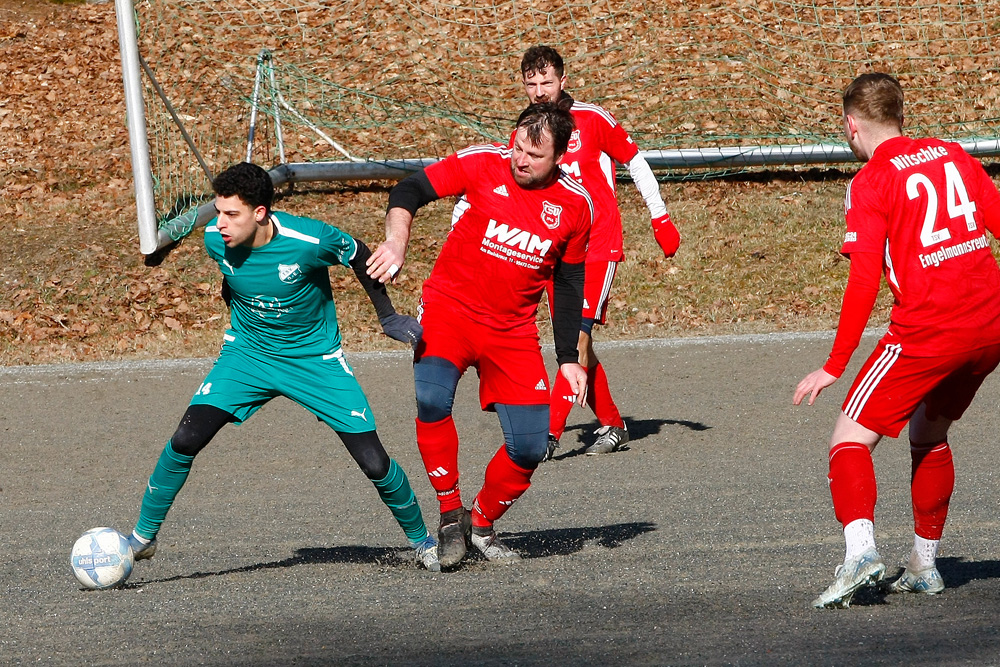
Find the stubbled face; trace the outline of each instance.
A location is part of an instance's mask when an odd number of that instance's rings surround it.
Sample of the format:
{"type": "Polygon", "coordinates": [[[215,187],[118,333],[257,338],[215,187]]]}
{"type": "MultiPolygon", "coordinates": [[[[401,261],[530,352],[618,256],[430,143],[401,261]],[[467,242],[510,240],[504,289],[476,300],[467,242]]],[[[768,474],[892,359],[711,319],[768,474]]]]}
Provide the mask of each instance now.
{"type": "Polygon", "coordinates": [[[265,243],[269,240],[269,224],[265,224],[267,210],[263,205],[252,209],[237,195],[227,197],[217,196],[215,200],[215,207],[218,214],[217,221],[217,227],[226,246],[232,248],[240,246],[256,247],[265,243]]]}
{"type": "Polygon", "coordinates": [[[543,187],[549,184],[557,174],[559,156],[555,156],[554,145],[551,133],[546,130],[542,132],[539,144],[533,144],[529,138],[526,129],[522,127],[517,129],[514,140],[511,157],[511,171],[514,179],[521,188],[532,189],[543,187]]]}
{"type": "Polygon", "coordinates": [[[566,74],[558,77],[552,67],[548,67],[532,72],[523,73],[523,81],[526,93],[531,104],[547,102],[554,102],[559,99],[566,82],[566,74]]]}

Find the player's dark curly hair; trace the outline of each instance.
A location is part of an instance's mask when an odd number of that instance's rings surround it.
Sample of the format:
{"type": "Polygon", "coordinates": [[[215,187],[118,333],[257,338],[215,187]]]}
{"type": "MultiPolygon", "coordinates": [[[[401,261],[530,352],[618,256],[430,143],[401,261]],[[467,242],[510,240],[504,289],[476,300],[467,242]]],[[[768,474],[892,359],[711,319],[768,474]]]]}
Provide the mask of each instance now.
{"type": "Polygon", "coordinates": [[[274,188],[270,175],[262,168],[251,163],[243,162],[231,166],[214,178],[212,185],[214,193],[218,196],[226,197],[237,196],[252,209],[263,205],[270,214],[274,193],[274,188]]]}
{"type": "Polygon", "coordinates": [[[898,130],[902,128],[903,118],[903,91],[898,81],[890,75],[882,73],[867,73],[858,77],[848,86],[843,95],[843,106],[845,113],[853,115],[881,124],[895,124],[898,130]]]}
{"type": "Polygon", "coordinates": [[[565,153],[572,134],[575,128],[575,124],[572,114],[563,106],[557,103],[548,102],[529,105],[519,116],[516,127],[526,129],[527,135],[532,144],[538,145],[542,137],[542,132],[546,130],[551,134],[555,151],[557,158],[565,153]]]}
{"type": "Polygon", "coordinates": [[[564,63],[562,57],[554,48],[544,45],[530,47],[525,53],[521,62],[521,74],[526,77],[549,67],[553,69],[557,77],[562,78],[564,71],[564,63]]]}

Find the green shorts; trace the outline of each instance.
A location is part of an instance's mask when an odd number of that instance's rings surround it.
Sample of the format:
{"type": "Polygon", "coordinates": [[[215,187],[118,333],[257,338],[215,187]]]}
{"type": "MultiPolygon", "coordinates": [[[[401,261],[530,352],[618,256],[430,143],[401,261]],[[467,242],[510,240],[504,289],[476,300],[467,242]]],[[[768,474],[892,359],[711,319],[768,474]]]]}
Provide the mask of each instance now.
{"type": "Polygon", "coordinates": [[[376,430],[375,420],[368,401],[345,358],[342,350],[319,357],[298,358],[280,357],[242,349],[230,343],[223,346],[220,356],[192,399],[190,405],[211,405],[234,415],[236,425],[244,422],[262,406],[276,396],[284,396],[305,408],[336,431],[351,433],[362,433],[376,430]]]}

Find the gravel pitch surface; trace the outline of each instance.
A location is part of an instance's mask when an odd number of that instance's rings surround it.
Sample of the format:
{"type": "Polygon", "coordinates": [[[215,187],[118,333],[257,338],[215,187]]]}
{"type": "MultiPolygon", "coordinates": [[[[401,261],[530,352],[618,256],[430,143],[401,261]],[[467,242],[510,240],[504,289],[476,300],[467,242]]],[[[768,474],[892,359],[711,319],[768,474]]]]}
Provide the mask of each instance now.
{"type": "MultiPolygon", "coordinates": [[[[504,539],[525,557],[515,566],[496,566],[472,557],[452,573],[430,574],[411,563],[403,535],[331,431],[286,399],[275,400],[242,427],[226,427],[200,456],[164,527],[155,559],[139,563],[126,589],[101,592],[81,591],[68,568],[70,546],[85,529],[103,524],[130,531],[151,468],[211,361],[0,368],[0,527],[2,550],[0,664],[86,664],[601,665],[610,664],[996,664],[1000,654],[996,439],[1000,382],[989,379],[965,419],[952,429],[958,481],[939,565],[949,588],[937,597],[860,594],[849,610],[815,611],[808,604],[831,580],[843,548],[825,480],[827,439],[850,379],[875,339],[866,337],[851,369],[813,408],[791,406],[794,384],[826,358],[830,335],[787,335],[598,345],[632,434],[629,450],[604,456],[581,455],[595,427],[588,413],[576,409],[555,460],[541,465],[530,490],[497,525],[504,539]]],[[[430,527],[437,526],[437,509],[414,443],[412,376],[408,355],[402,353],[350,355],[376,413],[383,442],[411,477],[430,527]]],[[[876,534],[891,571],[906,558],[912,537],[906,439],[884,441],[875,455],[880,484],[876,534]]],[[[478,411],[475,374],[462,379],[456,409],[466,503],[471,503],[488,460],[503,438],[495,416],[478,411]]]]}

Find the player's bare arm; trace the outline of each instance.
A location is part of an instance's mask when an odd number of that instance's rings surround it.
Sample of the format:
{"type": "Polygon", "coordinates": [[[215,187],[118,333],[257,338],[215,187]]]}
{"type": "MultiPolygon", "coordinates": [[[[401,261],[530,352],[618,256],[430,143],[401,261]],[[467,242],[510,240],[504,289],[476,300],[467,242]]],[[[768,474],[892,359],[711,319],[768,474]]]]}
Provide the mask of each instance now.
{"type": "Polygon", "coordinates": [[[415,173],[398,183],[390,192],[385,223],[386,229],[386,241],[379,245],[367,262],[367,274],[382,283],[394,280],[403,265],[413,219],[416,212],[419,208],[439,198],[424,171],[415,173]]]}
{"type": "Polygon", "coordinates": [[[366,262],[368,275],[381,283],[385,283],[395,279],[404,262],[413,216],[410,212],[402,208],[397,207],[389,209],[386,216],[386,241],[380,244],[366,262]]]}

